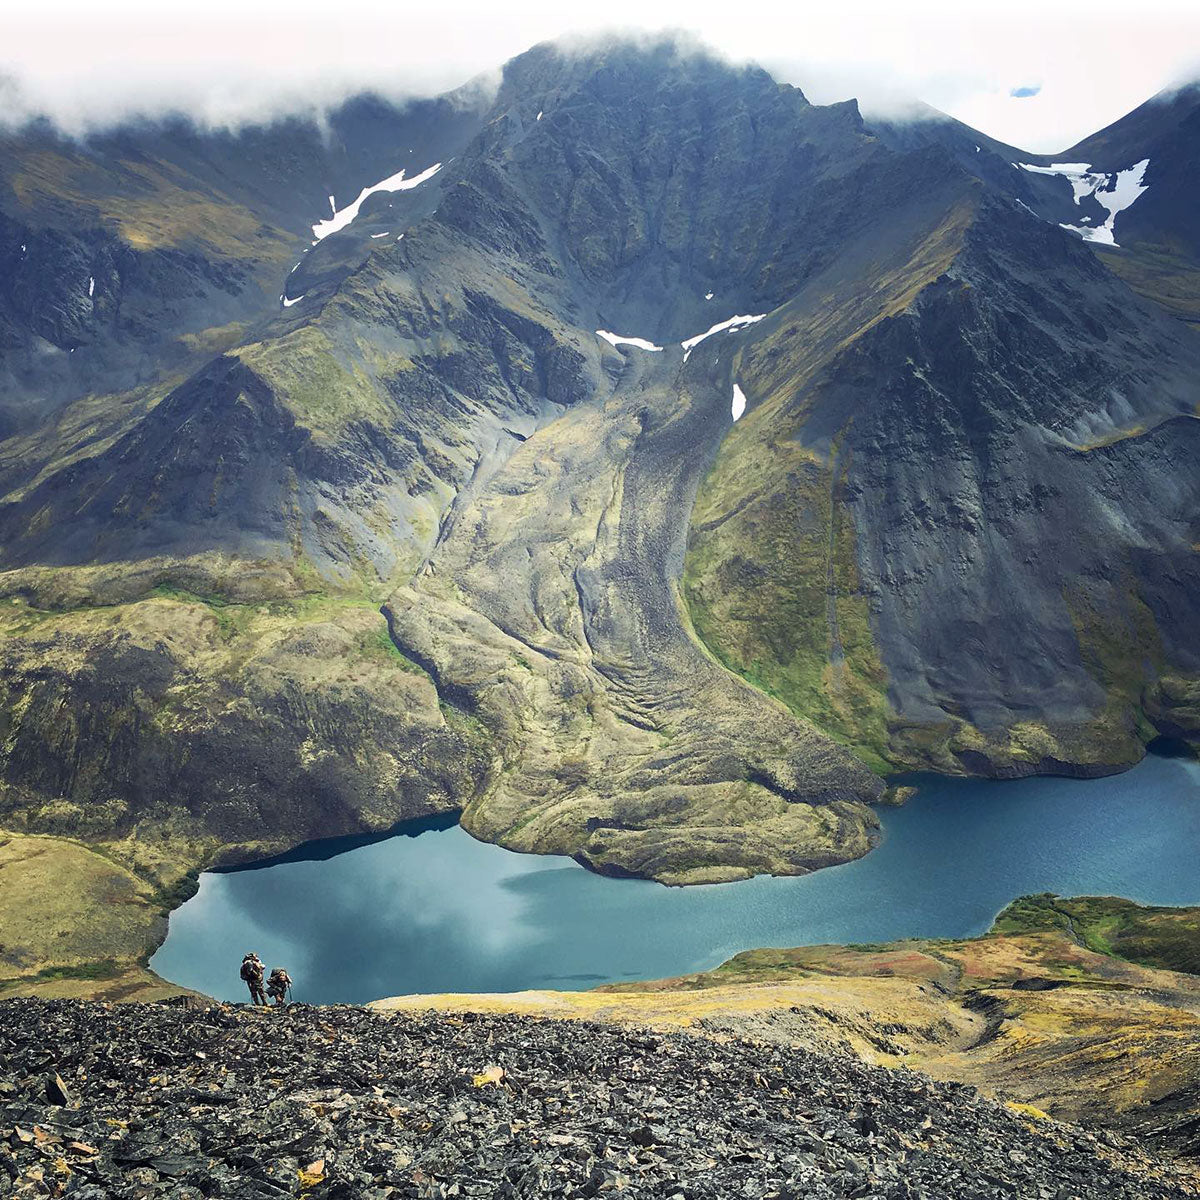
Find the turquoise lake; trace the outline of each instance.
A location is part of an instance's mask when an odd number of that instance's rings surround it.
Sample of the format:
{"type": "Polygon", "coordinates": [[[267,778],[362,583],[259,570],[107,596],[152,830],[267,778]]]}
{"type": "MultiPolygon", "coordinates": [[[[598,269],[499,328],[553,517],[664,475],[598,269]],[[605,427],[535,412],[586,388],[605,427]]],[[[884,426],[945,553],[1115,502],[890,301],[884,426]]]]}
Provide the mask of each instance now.
{"type": "Polygon", "coordinates": [[[246,999],[237,971],[244,952],[255,949],[268,965],[285,965],[295,982],[294,999],[310,1002],[362,1002],[390,995],[424,992],[586,988],[599,983],[673,975],[713,967],[740,950],[754,947],[880,941],[906,937],[957,937],[981,934],[1010,899],[1025,893],[1114,894],[1153,904],[1200,905],[1200,762],[1153,754],[1125,774],[1085,781],[1043,777],[1003,782],[918,776],[919,794],[904,808],[882,810],[883,844],[862,860],[799,878],[761,877],[738,883],[678,889],[647,882],[600,878],[565,858],[518,855],[474,840],[458,827],[415,830],[330,855],[335,843],[310,848],[325,856],[201,876],[199,893],[172,915],[168,939],[150,962],[165,978],[224,999],[246,999]]]}

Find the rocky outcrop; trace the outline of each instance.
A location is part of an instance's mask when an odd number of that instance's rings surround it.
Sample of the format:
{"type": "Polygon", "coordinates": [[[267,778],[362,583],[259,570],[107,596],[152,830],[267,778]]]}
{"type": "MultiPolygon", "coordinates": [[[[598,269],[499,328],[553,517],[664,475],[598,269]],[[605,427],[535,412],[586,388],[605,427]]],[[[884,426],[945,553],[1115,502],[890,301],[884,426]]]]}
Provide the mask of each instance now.
{"type": "Polygon", "coordinates": [[[293,1007],[282,1013],[177,1004],[105,1006],[64,1002],[0,1001],[0,1189],[37,1194],[55,1185],[84,1200],[113,1196],[208,1196],[505,1197],[618,1195],[851,1197],[1062,1195],[1161,1200],[1192,1194],[1182,1178],[1145,1158],[1129,1143],[1021,1116],[965,1087],[934,1083],[920,1074],[868,1067],[846,1054],[809,1052],[738,1040],[722,1041],[508,1017],[450,1020],[430,1014],[387,1019],[358,1009],[293,1007]]]}

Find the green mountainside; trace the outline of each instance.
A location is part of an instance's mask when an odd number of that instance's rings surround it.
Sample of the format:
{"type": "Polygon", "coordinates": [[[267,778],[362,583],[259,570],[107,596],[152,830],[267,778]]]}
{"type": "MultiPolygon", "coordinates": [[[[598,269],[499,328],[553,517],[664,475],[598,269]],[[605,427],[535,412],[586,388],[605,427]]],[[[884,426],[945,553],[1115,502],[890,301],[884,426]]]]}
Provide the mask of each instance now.
{"type": "MultiPolygon", "coordinates": [[[[475,835],[521,850],[569,853],[600,872],[687,883],[806,871],[868,852],[887,770],[904,766],[981,774],[1100,773],[1132,764],[1155,735],[1200,738],[1199,332],[1165,295],[1192,267],[1183,241],[1097,251],[1034,210],[1062,200],[988,141],[989,170],[974,168],[957,124],[905,135],[866,124],[853,102],[820,108],[766,74],[673,46],[617,44],[580,54],[541,45],[509,63],[494,95],[476,88],[402,109],[365,97],[334,113],[328,134],[300,120],[230,135],[139,125],[77,145],[41,127],[5,136],[0,184],[0,827],[81,837],[168,890],[204,864],[451,812],[475,835]],[[597,330],[664,348],[612,345],[597,330]]],[[[1191,117],[1172,123],[1160,168],[1187,177],[1191,117]]]]}

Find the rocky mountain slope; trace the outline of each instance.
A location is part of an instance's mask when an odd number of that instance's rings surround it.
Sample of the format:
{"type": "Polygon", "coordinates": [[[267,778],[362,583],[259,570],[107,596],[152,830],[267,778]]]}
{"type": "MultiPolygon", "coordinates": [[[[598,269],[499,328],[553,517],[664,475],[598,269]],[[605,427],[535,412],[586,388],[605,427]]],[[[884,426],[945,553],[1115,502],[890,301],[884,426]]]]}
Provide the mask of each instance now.
{"type": "Polygon", "coordinates": [[[356,1008],[263,1010],[8,1001],[0,1005],[0,1183],[6,1194],[94,1197],[307,1196],[400,1197],[487,1196],[888,1197],[1098,1196],[1144,1200],[1195,1195],[1186,1175],[1152,1163],[1124,1138],[1095,1135],[1012,1111],[965,1088],[933,1082],[918,1074],[871,1067],[836,1051],[821,1053],[735,1039],[727,1041],[508,1017],[453,1020],[428,1014],[388,1019],[356,1008]]]}
{"type": "Polygon", "coordinates": [[[567,852],[599,870],[685,883],[808,870],[869,851],[884,771],[897,765],[995,773],[1110,771],[1131,763],[1155,733],[1196,734],[1198,331],[1037,206],[1066,180],[1000,162],[1009,147],[980,142],[995,169],[976,168],[962,142],[871,129],[852,103],[820,108],[766,74],[675,47],[616,44],[577,54],[543,45],[508,63],[498,89],[400,109],[364,99],[335,114],[330,139],[298,121],[230,136],[137,127],[77,147],[40,128],[8,138],[0,181],[6,434],[0,445],[0,823],[14,831],[84,835],[169,892],[202,863],[458,810],[468,830],[517,849],[567,852]]]}
{"type": "Polygon", "coordinates": [[[1022,897],[1001,913],[987,935],[965,940],[915,940],[870,946],[831,945],[745,951],[709,972],[672,979],[605,985],[589,991],[411,996],[382,1000],[371,1006],[385,1012],[492,1013],[584,1020],[718,1037],[733,1035],[816,1051],[835,1046],[872,1064],[925,1071],[937,1078],[977,1086],[990,1095],[1063,1120],[1121,1131],[1166,1154],[1195,1159],[1200,1149],[1200,1093],[1196,1086],[1200,991],[1196,909],[1145,908],[1117,898],[1022,897]]]}
{"type": "Polygon", "coordinates": [[[76,142],[45,124],[2,134],[0,145],[0,432],[28,429],[72,401],[180,378],[240,338],[273,307],[283,276],[306,242],[297,237],[333,203],[345,208],[373,170],[424,167],[431,143],[450,156],[477,130],[480,98],[469,88],[444,99],[399,108],[369,96],[357,99],[328,114],[324,124],[298,119],[235,134],[197,131],[187,120],[125,127],[76,142]]]}

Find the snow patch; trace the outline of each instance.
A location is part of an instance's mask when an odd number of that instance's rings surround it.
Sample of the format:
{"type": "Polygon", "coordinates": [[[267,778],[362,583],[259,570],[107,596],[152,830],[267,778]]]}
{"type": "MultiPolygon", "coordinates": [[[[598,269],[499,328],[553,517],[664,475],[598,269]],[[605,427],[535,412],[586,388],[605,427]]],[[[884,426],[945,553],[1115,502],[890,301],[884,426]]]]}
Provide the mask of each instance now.
{"type": "Polygon", "coordinates": [[[280,299],[284,307],[288,308],[298,303],[305,298],[305,293],[294,299],[288,299],[285,295],[281,295],[280,299]]]}
{"type": "Polygon", "coordinates": [[[371,239],[374,240],[386,237],[390,235],[390,231],[386,231],[384,232],[370,235],[371,239]]]}
{"type": "Polygon", "coordinates": [[[536,121],[540,121],[542,119],[543,113],[542,111],[539,111],[535,119],[536,121]]]}
{"type": "Polygon", "coordinates": [[[1105,225],[1097,227],[1090,227],[1082,224],[1076,225],[1065,223],[1060,223],[1060,227],[1070,232],[1076,233],[1085,241],[1116,246],[1115,240],[1111,232],[1105,225]]]}
{"type": "Polygon", "coordinates": [[[95,286],[95,282],[94,277],[89,276],[89,280],[88,289],[88,294],[89,298],[93,297],[94,293],[95,286]]]}
{"type": "Polygon", "coordinates": [[[1083,216],[1078,224],[1060,223],[1061,227],[1077,234],[1087,241],[1118,247],[1113,230],[1116,216],[1131,206],[1148,188],[1142,181],[1150,160],[1146,158],[1126,169],[1111,173],[1093,171],[1088,163],[1059,163],[1044,167],[1020,163],[1014,165],[1033,173],[1064,176],[1071,185],[1075,205],[1079,206],[1085,198],[1093,197],[1108,214],[1102,225],[1091,228],[1082,222],[1091,219],[1083,216]]]}
{"type": "Polygon", "coordinates": [[[739,385],[735,383],[733,386],[733,392],[731,410],[733,420],[737,421],[744,412],[746,408],[746,397],[739,385]]]}
{"type": "Polygon", "coordinates": [[[597,336],[605,340],[615,347],[622,345],[630,345],[644,350],[658,352],[662,351],[663,347],[654,344],[648,340],[635,337],[624,337],[606,330],[596,330],[597,336]]]}
{"type": "Polygon", "coordinates": [[[333,195],[329,195],[328,198],[331,210],[331,214],[336,217],[337,211],[335,202],[335,198],[333,195]]]}
{"type": "Polygon", "coordinates": [[[710,301],[714,298],[714,293],[710,291],[710,292],[706,293],[704,297],[706,301],[710,301]]]}
{"type": "Polygon", "coordinates": [[[1123,171],[1118,172],[1107,188],[1101,189],[1096,195],[1096,199],[1110,215],[1104,224],[1111,236],[1116,215],[1130,207],[1149,187],[1142,182],[1150,161],[1147,157],[1123,171]]]}
{"type": "Polygon", "coordinates": [[[333,217],[312,225],[313,237],[318,241],[346,227],[356,218],[363,202],[373,193],[410,190],[425,182],[441,169],[443,163],[439,162],[411,179],[406,179],[405,168],[376,184],[363,188],[355,201],[339,211],[333,205],[333,197],[330,198],[333,217]]]}
{"type": "Polygon", "coordinates": [[[1031,172],[1050,175],[1061,174],[1078,174],[1087,173],[1090,169],[1090,163],[1064,163],[1052,164],[1048,166],[1020,163],[1015,164],[1021,169],[1031,172]]]}
{"type": "Polygon", "coordinates": [[[396,241],[404,240],[403,239],[405,235],[406,234],[402,233],[401,234],[397,236],[396,241]]]}
{"type": "Polygon", "coordinates": [[[758,322],[765,318],[766,314],[758,315],[736,315],[721,323],[714,325],[704,333],[683,341],[681,345],[684,351],[684,362],[688,360],[693,349],[702,342],[710,337],[727,330],[736,330],[758,322]]]}
{"type": "Polygon", "coordinates": [[[1047,175],[1059,175],[1067,179],[1072,188],[1074,204],[1078,205],[1101,185],[1107,177],[1102,173],[1093,173],[1088,163],[1057,163],[1046,167],[1029,164],[1017,163],[1020,169],[1033,173],[1047,175]]]}

